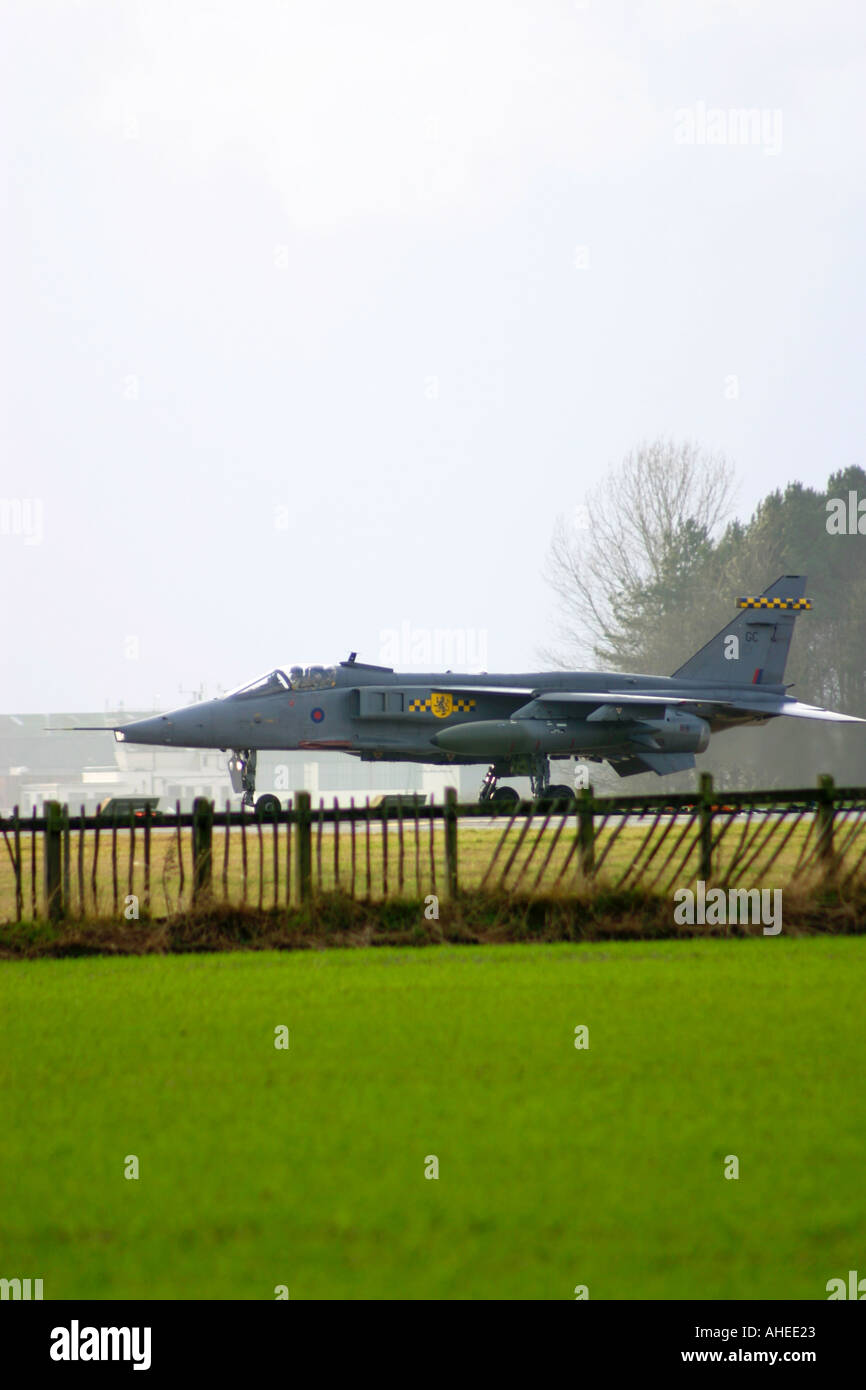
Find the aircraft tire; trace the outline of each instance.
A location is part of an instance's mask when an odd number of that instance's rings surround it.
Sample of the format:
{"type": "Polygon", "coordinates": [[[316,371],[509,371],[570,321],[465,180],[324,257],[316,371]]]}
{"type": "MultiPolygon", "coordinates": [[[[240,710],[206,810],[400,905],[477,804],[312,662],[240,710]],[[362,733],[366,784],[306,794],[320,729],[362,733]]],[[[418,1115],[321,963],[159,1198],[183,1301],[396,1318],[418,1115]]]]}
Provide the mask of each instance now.
{"type": "Polygon", "coordinates": [[[517,804],[520,799],[518,792],[513,788],[509,786],[496,787],[490,798],[490,804],[498,810],[504,810],[511,809],[517,804]]]}
{"type": "Polygon", "coordinates": [[[557,805],[570,806],[574,800],[574,794],[571,788],[565,784],[554,784],[547,787],[542,799],[546,808],[557,805]]]}
{"type": "Polygon", "coordinates": [[[258,817],[263,818],[278,815],[282,808],[279,798],[272,794],[264,794],[257,799],[254,807],[255,813],[258,817]]]}

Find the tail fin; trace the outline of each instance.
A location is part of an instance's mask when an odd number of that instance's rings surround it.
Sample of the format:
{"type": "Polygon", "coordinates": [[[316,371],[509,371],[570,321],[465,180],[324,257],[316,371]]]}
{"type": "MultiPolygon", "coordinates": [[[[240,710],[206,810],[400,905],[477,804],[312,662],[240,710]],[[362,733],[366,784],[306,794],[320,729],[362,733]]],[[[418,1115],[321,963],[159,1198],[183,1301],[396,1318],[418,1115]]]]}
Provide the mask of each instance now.
{"type": "Polygon", "coordinates": [[[739,612],[733,620],[672,675],[701,681],[760,685],[782,685],[797,612],[811,607],[811,602],[803,597],[806,585],[806,576],[789,575],[781,577],[757,598],[741,598],[738,603],[739,612]]]}

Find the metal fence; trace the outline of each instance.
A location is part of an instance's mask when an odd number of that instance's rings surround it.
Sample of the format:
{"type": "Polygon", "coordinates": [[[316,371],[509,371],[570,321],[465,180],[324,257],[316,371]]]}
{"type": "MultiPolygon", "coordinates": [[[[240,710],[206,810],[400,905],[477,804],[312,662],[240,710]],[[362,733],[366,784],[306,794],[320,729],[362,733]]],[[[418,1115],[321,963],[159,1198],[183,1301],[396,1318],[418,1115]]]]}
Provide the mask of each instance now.
{"type": "Polygon", "coordinates": [[[601,887],[661,892],[699,879],[723,888],[831,880],[840,893],[862,884],[866,874],[866,788],[836,788],[829,776],[820,777],[816,789],[770,792],[715,792],[710,775],[702,774],[698,793],[597,797],[589,787],[568,803],[520,802],[502,813],[489,803],[459,804],[452,789],[441,802],[314,806],[308,793],[300,792],[277,814],[215,810],[213,803],[199,798],[191,814],[148,812],[106,817],[72,813],[54,801],[46,803],[45,814],[0,818],[4,850],[0,864],[0,922],[94,916],[162,917],[217,902],[290,910],[325,894],[345,894],[357,901],[402,897],[450,896],[474,890],[500,895],[585,894],[601,887]]]}

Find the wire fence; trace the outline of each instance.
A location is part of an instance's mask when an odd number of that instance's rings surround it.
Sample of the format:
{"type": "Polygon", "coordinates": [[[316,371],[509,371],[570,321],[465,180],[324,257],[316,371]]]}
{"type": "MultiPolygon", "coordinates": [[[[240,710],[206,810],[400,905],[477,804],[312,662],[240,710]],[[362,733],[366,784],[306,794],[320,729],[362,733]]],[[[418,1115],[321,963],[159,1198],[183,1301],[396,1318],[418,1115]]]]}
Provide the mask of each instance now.
{"type": "Polygon", "coordinates": [[[309,793],[298,792],[280,812],[218,811],[210,801],[197,799],[192,813],[146,811],[110,816],[72,814],[67,806],[48,801],[41,816],[13,814],[0,820],[0,921],[7,923],[46,918],[167,917],[216,902],[269,909],[294,909],[326,894],[342,894],[361,902],[395,898],[451,897],[475,890],[503,897],[578,894],[615,888],[661,893],[700,880],[726,889],[831,882],[842,894],[866,880],[866,788],[839,788],[825,775],[812,790],[716,793],[710,775],[702,774],[698,793],[596,797],[591,787],[567,802],[521,801],[503,812],[490,803],[459,804],[452,789],[440,804],[409,797],[388,799],[379,805],[312,805],[309,793]]]}

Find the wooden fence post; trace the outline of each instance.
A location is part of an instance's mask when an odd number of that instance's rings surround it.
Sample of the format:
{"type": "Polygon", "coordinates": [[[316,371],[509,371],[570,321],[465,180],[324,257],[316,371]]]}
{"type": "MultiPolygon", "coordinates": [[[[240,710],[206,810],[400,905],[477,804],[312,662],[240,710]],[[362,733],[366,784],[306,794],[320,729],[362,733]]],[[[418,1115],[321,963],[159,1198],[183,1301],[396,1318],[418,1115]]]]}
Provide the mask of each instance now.
{"type": "Polygon", "coordinates": [[[312,889],[311,795],[306,791],[298,791],[294,799],[297,816],[296,825],[296,852],[299,899],[302,903],[310,900],[312,889]]]}
{"type": "Polygon", "coordinates": [[[18,804],[13,808],[14,828],[13,826],[14,841],[15,879],[16,921],[20,921],[23,914],[22,860],[21,855],[20,822],[18,804]]]}
{"type": "Polygon", "coordinates": [[[68,803],[64,803],[61,810],[62,824],[62,910],[64,916],[70,911],[71,903],[71,848],[70,821],[68,803]]]}
{"type": "Polygon", "coordinates": [[[457,895],[458,882],[457,859],[457,792],[453,787],[447,787],[444,793],[443,819],[446,881],[448,896],[453,898],[457,895]]]}
{"type": "Polygon", "coordinates": [[[44,814],[45,822],[43,858],[44,864],[44,892],[47,915],[51,921],[59,920],[63,917],[62,865],[63,815],[60,803],[52,800],[44,802],[44,814]]]}
{"type": "Polygon", "coordinates": [[[150,879],[151,861],[151,824],[152,810],[147,806],[144,817],[144,910],[145,916],[150,917],[151,895],[151,883],[150,879]]]}
{"type": "Polygon", "coordinates": [[[700,804],[699,808],[700,826],[699,832],[700,848],[699,878],[707,882],[712,878],[712,838],[713,808],[713,775],[705,772],[700,774],[700,804]]]}
{"type": "Polygon", "coordinates": [[[194,906],[199,906],[210,897],[212,886],[212,849],[213,809],[209,800],[202,797],[196,797],[193,804],[192,843],[193,881],[192,897],[194,906]]]}
{"type": "Polygon", "coordinates": [[[826,874],[832,871],[834,856],[834,778],[828,774],[821,774],[818,778],[817,818],[818,832],[818,843],[817,847],[818,857],[823,865],[826,874]]]}
{"type": "Polygon", "coordinates": [[[590,785],[580,790],[578,797],[578,810],[577,827],[579,866],[582,873],[587,876],[593,876],[595,863],[594,840],[594,789],[590,785]]]}

